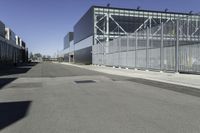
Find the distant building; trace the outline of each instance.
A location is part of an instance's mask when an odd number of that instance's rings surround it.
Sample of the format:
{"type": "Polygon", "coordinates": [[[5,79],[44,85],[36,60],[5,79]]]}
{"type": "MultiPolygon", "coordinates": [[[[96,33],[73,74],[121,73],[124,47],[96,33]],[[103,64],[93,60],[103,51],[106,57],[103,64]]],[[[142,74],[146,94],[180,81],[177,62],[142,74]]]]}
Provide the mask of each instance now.
{"type": "Polygon", "coordinates": [[[15,43],[16,41],[16,36],[14,32],[9,28],[5,28],[5,37],[6,39],[15,43]]]}
{"type": "Polygon", "coordinates": [[[200,16],[195,14],[189,13],[169,12],[168,10],[162,11],[157,11],[137,9],[132,9],[96,6],[92,6],[80,19],[74,26],[74,53],[73,57],[75,63],[92,64],[131,68],[156,70],[167,71],[176,71],[196,72],[200,72],[200,62],[200,55],[196,52],[200,50],[200,16]]]}
{"type": "Polygon", "coordinates": [[[28,48],[26,47],[26,43],[20,38],[9,28],[5,27],[5,25],[4,23],[0,21],[0,65],[3,64],[7,64],[20,63],[27,62],[28,60],[28,48]]]}
{"type": "Polygon", "coordinates": [[[5,36],[5,24],[4,23],[0,21],[0,36],[3,37],[5,36]]]}
{"type": "Polygon", "coordinates": [[[68,32],[68,33],[64,38],[64,49],[65,49],[69,48],[70,44],[70,43],[73,39],[73,32],[68,32]]]}
{"type": "Polygon", "coordinates": [[[74,36],[73,34],[75,33],[71,32],[68,32],[66,36],[64,37],[64,41],[63,50],[59,52],[59,55],[60,59],[58,60],[69,62],[74,62],[74,36]]]}

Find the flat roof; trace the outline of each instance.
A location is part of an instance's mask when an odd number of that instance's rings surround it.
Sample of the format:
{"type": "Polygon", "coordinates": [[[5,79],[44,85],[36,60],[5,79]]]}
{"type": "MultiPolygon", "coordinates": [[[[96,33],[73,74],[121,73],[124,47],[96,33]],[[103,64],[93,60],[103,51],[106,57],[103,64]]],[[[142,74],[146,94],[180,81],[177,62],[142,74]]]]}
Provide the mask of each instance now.
{"type": "Polygon", "coordinates": [[[200,16],[199,14],[189,13],[178,12],[168,11],[167,12],[163,11],[156,10],[152,10],[138,9],[140,10],[136,9],[124,8],[116,7],[112,7],[102,6],[98,6],[94,5],[94,6],[91,7],[93,8],[97,8],[112,9],[122,10],[135,11],[147,12],[162,13],[176,14],[185,15],[196,15],[200,16]]]}

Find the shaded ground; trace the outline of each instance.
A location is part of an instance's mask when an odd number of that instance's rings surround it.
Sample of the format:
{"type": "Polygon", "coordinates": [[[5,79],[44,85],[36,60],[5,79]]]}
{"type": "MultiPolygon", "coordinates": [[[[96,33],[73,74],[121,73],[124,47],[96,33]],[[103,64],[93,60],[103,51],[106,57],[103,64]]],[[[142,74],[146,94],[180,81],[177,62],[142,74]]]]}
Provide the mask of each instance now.
{"type": "Polygon", "coordinates": [[[23,63],[25,64],[18,64],[17,66],[11,65],[6,65],[8,66],[4,65],[2,66],[1,64],[0,69],[0,89],[1,89],[8,84],[15,80],[19,77],[24,74],[24,75],[31,69],[36,65],[39,63],[25,63],[27,64],[23,63]]]}
{"type": "Polygon", "coordinates": [[[0,78],[0,89],[1,89],[8,84],[17,79],[18,78],[0,78]]]}
{"type": "Polygon", "coordinates": [[[31,103],[30,101],[19,101],[17,102],[8,102],[0,103],[0,130],[7,127],[8,126],[25,117],[28,111],[29,107],[31,103]]]}
{"type": "Polygon", "coordinates": [[[25,73],[30,70],[33,66],[37,65],[37,63],[25,63],[27,64],[23,63],[25,64],[19,64],[16,66],[12,65],[14,66],[10,65],[7,66],[3,65],[5,66],[0,66],[0,76],[5,76],[10,75],[21,74],[25,73]]]}

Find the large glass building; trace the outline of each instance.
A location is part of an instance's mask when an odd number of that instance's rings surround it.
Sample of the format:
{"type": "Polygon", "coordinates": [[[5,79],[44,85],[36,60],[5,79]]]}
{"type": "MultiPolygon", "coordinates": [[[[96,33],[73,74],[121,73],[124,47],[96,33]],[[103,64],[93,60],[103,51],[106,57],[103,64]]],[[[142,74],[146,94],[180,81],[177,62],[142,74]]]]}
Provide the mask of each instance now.
{"type": "Polygon", "coordinates": [[[64,38],[64,49],[66,49],[70,47],[70,43],[73,39],[73,32],[68,32],[66,36],[64,38]]]}
{"type": "Polygon", "coordinates": [[[141,69],[152,69],[166,71],[175,71],[200,72],[200,42],[200,17],[198,14],[188,13],[181,13],[165,11],[155,11],[136,9],[130,9],[96,6],[92,6],[74,26],[74,61],[78,63],[94,64],[141,69]]]}

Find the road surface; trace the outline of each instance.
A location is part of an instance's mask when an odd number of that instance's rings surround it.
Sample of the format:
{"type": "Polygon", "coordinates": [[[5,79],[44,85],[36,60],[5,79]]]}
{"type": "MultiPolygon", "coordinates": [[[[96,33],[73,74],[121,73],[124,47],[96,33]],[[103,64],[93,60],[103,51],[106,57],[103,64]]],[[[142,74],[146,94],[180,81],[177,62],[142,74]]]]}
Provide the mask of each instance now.
{"type": "Polygon", "coordinates": [[[195,96],[171,90],[176,90],[177,86],[162,84],[150,83],[146,81],[138,79],[130,79],[130,78],[104,74],[75,67],[51,63],[42,63],[23,66],[19,66],[16,68],[11,68],[8,70],[1,70],[0,83],[0,132],[3,133],[200,133],[200,97],[197,95],[195,96]]]}

